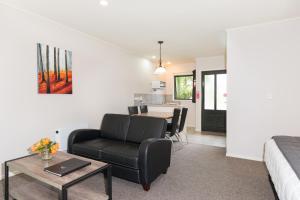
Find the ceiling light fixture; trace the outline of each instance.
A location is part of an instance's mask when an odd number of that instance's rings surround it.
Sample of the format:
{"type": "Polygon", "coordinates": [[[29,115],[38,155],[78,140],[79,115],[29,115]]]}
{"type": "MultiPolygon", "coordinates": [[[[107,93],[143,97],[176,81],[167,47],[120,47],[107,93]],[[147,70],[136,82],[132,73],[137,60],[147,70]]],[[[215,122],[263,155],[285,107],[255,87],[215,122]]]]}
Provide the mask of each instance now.
{"type": "Polygon", "coordinates": [[[100,0],[99,3],[100,5],[104,7],[108,6],[108,4],[109,4],[107,0],[100,0]]]}
{"type": "Polygon", "coordinates": [[[156,59],[156,56],[152,56],[152,59],[156,59]]]}
{"type": "Polygon", "coordinates": [[[156,69],[154,73],[154,74],[159,75],[165,73],[166,71],[165,67],[162,66],[162,60],[161,56],[162,58],[161,53],[161,46],[163,43],[163,41],[158,41],[158,42],[160,46],[160,56],[159,65],[156,69]]]}

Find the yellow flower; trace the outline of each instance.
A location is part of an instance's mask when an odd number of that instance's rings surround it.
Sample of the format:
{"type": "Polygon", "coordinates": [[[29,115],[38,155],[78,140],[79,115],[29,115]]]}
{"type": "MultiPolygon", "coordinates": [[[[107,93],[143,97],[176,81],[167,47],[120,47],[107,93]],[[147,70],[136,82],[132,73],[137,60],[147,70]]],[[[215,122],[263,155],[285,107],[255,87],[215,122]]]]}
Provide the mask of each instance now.
{"type": "Polygon", "coordinates": [[[36,151],[36,146],[34,144],[31,148],[31,151],[34,152],[36,151]]]}
{"type": "Polygon", "coordinates": [[[36,143],[31,146],[31,150],[32,152],[36,152],[40,147],[40,143],[38,143],[40,142],[36,143]]]}
{"type": "Polygon", "coordinates": [[[34,145],[38,148],[40,148],[42,146],[41,142],[39,142],[34,145]]]}
{"type": "Polygon", "coordinates": [[[30,147],[31,152],[35,153],[43,151],[43,150],[47,149],[53,154],[54,154],[58,151],[59,147],[59,144],[56,143],[52,141],[48,138],[43,138],[37,142],[30,147]]]}
{"type": "Polygon", "coordinates": [[[46,146],[47,145],[50,143],[50,139],[49,138],[45,138],[41,140],[42,145],[46,146]]]}
{"type": "Polygon", "coordinates": [[[50,150],[51,150],[52,155],[53,154],[56,154],[59,148],[59,144],[55,143],[57,144],[52,145],[50,150]]]}

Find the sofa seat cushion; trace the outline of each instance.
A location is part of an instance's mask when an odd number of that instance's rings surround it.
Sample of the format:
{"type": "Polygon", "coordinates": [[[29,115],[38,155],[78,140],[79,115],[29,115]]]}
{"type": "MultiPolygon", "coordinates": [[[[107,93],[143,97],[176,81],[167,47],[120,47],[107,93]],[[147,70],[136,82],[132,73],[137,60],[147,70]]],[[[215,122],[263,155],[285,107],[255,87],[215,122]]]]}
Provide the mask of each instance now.
{"type": "Polygon", "coordinates": [[[118,165],[134,169],[139,169],[138,162],[139,148],[139,144],[126,142],[126,143],[119,144],[115,144],[111,146],[105,147],[105,148],[101,150],[101,160],[102,160],[109,163],[118,165]]]}
{"type": "Polygon", "coordinates": [[[113,140],[102,138],[97,138],[99,139],[90,140],[77,143],[73,144],[72,148],[73,154],[74,154],[91,158],[98,160],[101,159],[101,150],[105,148],[106,147],[111,146],[117,144],[123,144],[123,142],[121,141],[113,140]]]}

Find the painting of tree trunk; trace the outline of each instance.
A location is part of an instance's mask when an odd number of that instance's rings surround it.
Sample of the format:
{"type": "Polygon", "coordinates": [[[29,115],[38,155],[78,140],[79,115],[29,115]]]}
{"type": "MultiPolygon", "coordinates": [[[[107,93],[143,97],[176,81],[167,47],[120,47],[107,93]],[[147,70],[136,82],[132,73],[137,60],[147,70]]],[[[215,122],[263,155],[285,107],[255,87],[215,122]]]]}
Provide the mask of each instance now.
{"type": "Polygon", "coordinates": [[[60,50],[58,47],[58,56],[57,54],[58,61],[57,65],[58,63],[58,76],[57,80],[60,81],[61,80],[60,75],[60,50]]]}
{"type": "Polygon", "coordinates": [[[49,64],[49,47],[47,44],[46,49],[46,61],[47,75],[47,93],[49,94],[51,93],[50,84],[50,79],[49,64]]]}
{"type": "Polygon", "coordinates": [[[41,77],[41,82],[45,82],[45,76],[44,71],[43,60],[42,55],[41,44],[37,44],[37,49],[38,65],[38,69],[40,72],[40,74],[39,74],[41,77]]]}
{"type": "Polygon", "coordinates": [[[56,82],[57,80],[57,69],[56,56],[57,55],[56,51],[56,47],[54,47],[54,72],[56,82]]]}
{"type": "Polygon", "coordinates": [[[72,52],[68,50],[50,46],[51,45],[45,45],[38,42],[37,47],[38,83],[38,94],[72,94],[73,90],[72,89],[72,52]]]}
{"type": "MultiPolygon", "coordinates": [[[[65,71],[67,75],[68,73],[68,61],[67,50],[65,50],[65,71]]],[[[68,76],[66,76],[66,85],[68,82],[68,76]]]]}

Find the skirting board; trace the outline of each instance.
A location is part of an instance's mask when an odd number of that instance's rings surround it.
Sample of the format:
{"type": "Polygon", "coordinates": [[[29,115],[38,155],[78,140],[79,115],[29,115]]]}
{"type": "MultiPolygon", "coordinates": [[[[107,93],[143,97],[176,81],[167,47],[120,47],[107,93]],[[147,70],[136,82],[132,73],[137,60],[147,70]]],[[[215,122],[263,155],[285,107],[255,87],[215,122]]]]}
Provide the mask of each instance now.
{"type": "Polygon", "coordinates": [[[256,161],[263,162],[263,159],[261,158],[256,157],[244,156],[230,153],[226,152],[226,156],[229,157],[238,158],[243,159],[256,161]]]}

